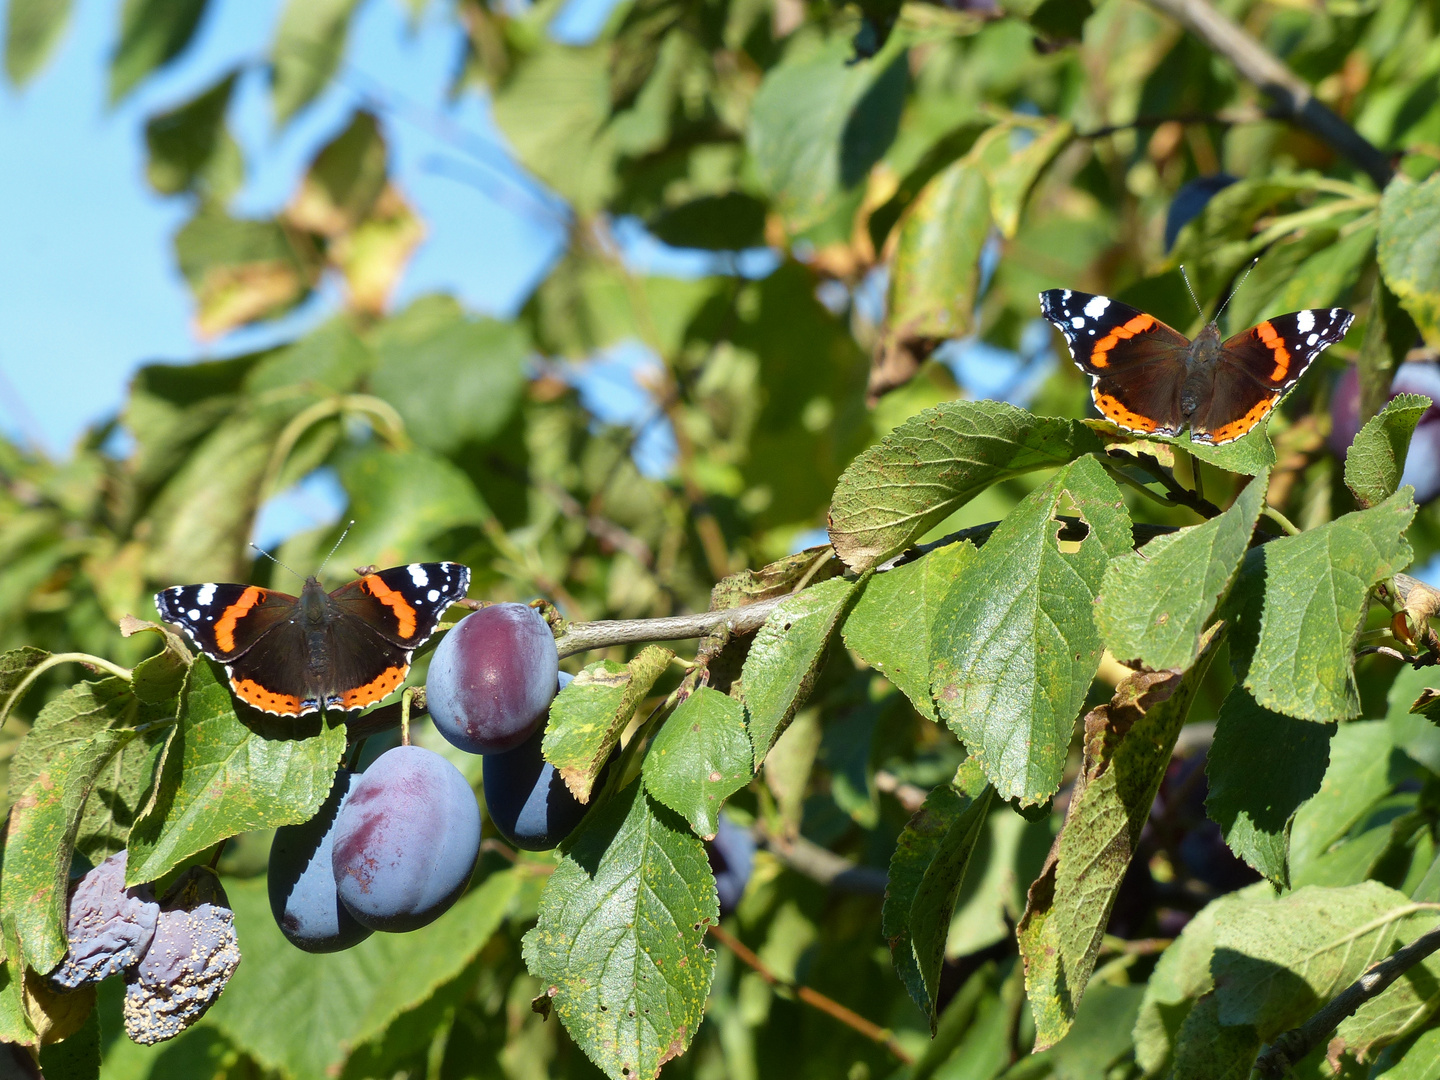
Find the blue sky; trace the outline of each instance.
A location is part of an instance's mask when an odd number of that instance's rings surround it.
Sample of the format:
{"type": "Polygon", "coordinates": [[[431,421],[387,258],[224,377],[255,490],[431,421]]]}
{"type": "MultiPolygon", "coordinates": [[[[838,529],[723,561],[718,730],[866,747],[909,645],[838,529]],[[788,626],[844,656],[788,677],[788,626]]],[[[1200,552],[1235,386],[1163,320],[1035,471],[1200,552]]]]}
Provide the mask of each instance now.
{"type": "MultiPolygon", "coordinates": [[[[143,127],[146,116],[191,98],[233,65],[265,55],[281,5],[280,0],[213,0],[195,41],[184,56],[113,110],[106,106],[107,59],[117,36],[120,0],[78,0],[69,30],[49,64],[24,91],[0,85],[0,372],[0,422],[12,434],[36,441],[50,454],[64,455],[85,426],[119,407],[129,375],[142,362],[229,354],[291,337],[322,317],[335,298],[327,295],[282,320],[203,345],[191,335],[191,299],[174,265],[170,237],[190,213],[186,200],[156,197],[144,179],[143,127]]],[[[513,312],[562,246],[564,229],[554,216],[537,211],[476,93],[447,104],[444,92],[461,47],[458,29],[439,4],[415,27],[400,0],[365,0],[353,25],[342,76],[283,132],[273,130],[264,73],[253,69],[242,79],[229,121],[247,156],[248,180],[233,209],[244,215],[272,213],[287,201],[313,153],[341,128],[357,103],[379,108],[399,183],[429,225],[429,235],[401,283],[395,302],[438,289],[453,292],[472,310],[502,315],[513,312]]],[[[577,0],[555,27],[566,38],[592,34],[606,0],[577,0]]]]}

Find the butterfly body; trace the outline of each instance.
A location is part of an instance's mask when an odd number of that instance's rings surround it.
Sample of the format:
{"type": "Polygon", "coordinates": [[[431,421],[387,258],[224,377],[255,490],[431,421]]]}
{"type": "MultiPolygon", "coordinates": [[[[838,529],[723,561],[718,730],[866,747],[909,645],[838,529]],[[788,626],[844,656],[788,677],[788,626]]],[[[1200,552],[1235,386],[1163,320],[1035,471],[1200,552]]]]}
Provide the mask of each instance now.
{"type": "Polygon", "coordinates": [[[1343,338],[1354,316],[1343,308],[1311,309],[1274,317],[1224,340],[1215,322],[1208,323],[1193,341],[1148,314],[1109,298],[1071,290],[1053,289],[1040,293],[1042,313],[1065,334],[1074,363],[1092,379],[1092,399],[1102,415],[1126,431],[1170,437],[1189,427],[1194,442],[1219,445],[1239,439],[1261,422],[1325,348],[1343,338]]]}
{"type": "Polygon", "coordinates": [[[178,586],[161,591],[154,599],[162,619],[180,625],[201,651],[225,667],[233,693],[252,707],[279,716],[301,716],[321,710],[356,711],[378,701],[402,685],[414,651],[430,637],[445,610],[469,590],[469,568],[453,563],[417,563],[369,573],[327,594],[317,577],[307,578],[298,597],[252,585],[218,583],[178,586]]]}

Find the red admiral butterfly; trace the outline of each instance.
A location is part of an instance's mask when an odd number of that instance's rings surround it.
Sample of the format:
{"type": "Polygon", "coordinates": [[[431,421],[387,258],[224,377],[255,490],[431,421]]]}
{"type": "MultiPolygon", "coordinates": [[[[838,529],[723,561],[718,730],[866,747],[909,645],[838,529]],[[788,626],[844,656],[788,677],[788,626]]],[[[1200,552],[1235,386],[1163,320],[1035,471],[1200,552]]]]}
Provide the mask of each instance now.
{"type": "Polygon", "coordinates": [[[430,637],[446,609],[468,593],[470,568],[453,562],[414,563],[370,573],[327,594],[315,576],[307,578],[299,598],[253,585],[211,583],[171,587],[154,596],[162,620],[180,625],[204,654],[225,666],[234,695],[255,708],[277,716],[298,717],[321,710],[357,711],[383,698],[401,685],[408,672],[413,651],[430,637]]]}
{"type": "Polygon", "coordinates": [[[1068,290],[1052,289],[1039,293],[1043,315],[1065,334],[1074,363],[1092,379],[1092,400],[1105,417],[1127,432],[1172,436],[1189,426],[1193,442],[1218,445],[1240,439],[1264,419],[1322,351],[1343,338],[1355,316],[1343,308],[1312,309],[1276,316],[1222,342],[1217,324],[1211,320],[1193,342],[1150,315],[1106,297],[1068,290]]]}

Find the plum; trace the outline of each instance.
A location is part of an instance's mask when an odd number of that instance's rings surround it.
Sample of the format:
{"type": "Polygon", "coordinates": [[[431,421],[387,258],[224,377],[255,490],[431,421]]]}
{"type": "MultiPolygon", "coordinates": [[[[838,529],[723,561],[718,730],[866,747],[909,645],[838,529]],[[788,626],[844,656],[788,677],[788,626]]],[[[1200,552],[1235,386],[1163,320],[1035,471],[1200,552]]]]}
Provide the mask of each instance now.
{"type": "Polygon", "coordinates": [[[126,1033],[135,1043],[150,1045],[175,1037],[200,1018],[217,999],[241,960],[234,924],[234,913],[214,871],[200,865],[187,871],[170,890],[172,898],[159,913],[154,937],[142,961],[127,974],[123,1017],[126,1033]]]}
{"type": "Polygon", "coordinates": [[[284,936],[299,949],[314,953],[334,952],[350,948],[369,936],[372,931],[357,921],[339,899],[332,863],[335,825],[340,810],[358,777],[343,766],[337,773],[331,791],[315,816],[306,822],[277,829],[270,852],[268,886],[271,911],[284,936]]]}
{"type": "Polygon", "coordinates": [[[374,930],[402,932],[425,926],[449,908],[467,886],[478,857],[481,821],[476,797],[460,772],[440,755],[416,745],[399,745],[383,754],[355,782],[337,815],[333,829],[332,871],[340,899],[357,921],[374,930]]]}
{"type": "Polygon", "coordinates": [[[73,886],[69,899],[67,927],[67,952],[59,967],[49,976],[52,983],[63,989],[74,989],[86,983],[96,982],[134,966],[142,959],[154,936],[161,908],[147,884],[126,888],[124,883],[128,854],[123,850],[106,859],[88,872],[73,886]]]}
{"type": "MultiPolygon", "coordinates": [[[[587,807],[573,796],[557,771],[543,758],[542,746],[545,729],[543,723],[522,745],[508,752],[486,756],[483,769],[483,781],[487,810],[492,821],[507,841],[519,848],[535,851],[552,850],[569,835],[586,813],[587,807]]],[[[574,677],[561,671],[557,678],[557,689],[563,689],[574,677]]],[[[603,770],[595,785],[602,783],[605,775],[603,770]]]]}
{"type": "Polygon", "coordinates": [[[495,754],[511,750],[526,742],[543,722],[549,701],[554,696],[558,670],[558,654],[550,628],[538,611],[521,604],[503,602],[469,614],[445,635],[432,656],[426,683],[427,708],[437,729],[456,747],[474,754],[495,754]]]}
{"type": "Polygon", "coordinates": [[[756,848],[754,839],[750,831],[736,824],[726,814],[721,813],[716,837],[707,846],[708,859],[715,876],[720,912],[723,916],[732,912],[738,905],[751,876],[756,848]]]}

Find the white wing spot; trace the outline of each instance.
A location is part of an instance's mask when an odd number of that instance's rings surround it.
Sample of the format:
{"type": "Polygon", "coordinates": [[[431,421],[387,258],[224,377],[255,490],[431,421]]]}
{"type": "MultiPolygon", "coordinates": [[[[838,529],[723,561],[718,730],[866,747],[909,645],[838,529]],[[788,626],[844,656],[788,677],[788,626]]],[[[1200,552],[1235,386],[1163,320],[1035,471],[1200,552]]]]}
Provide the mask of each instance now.
{"type": "Polygon", "coordinates": [[[197,596],[197,603],[201,606],[209,606],[213,601],[216,589],[216,585],[212,583],[206,583],[201,588],[197,596]]]}
{"type": "Polygon", "coordinates": [[[199,610],[193,608],[188,611],[188,617],[192,620],[198,620],[201,614],[199,610]]]}
{"type": "Polygon", "coordinates": [[[1319,338],[1319,335],[1315,333],[1309,333],[1307,340],[1307,346],[1314,346],[1317,342],[1319,338]]]}
{"type": "Polygon", "coordinates": [[[1100,318],[1110,305],[1110,300],[1102,296],[1094,296],[1085,306],[1083,310],[1085,314],[1096,319],[1100,318]]]}
{"type": "Polygon", "coordinates": [[[407,568],[414,584],[418,587],[424,587],[429,584],[429,580],[425,570],[421,564],[412,564],[407,568]]]}
{"type": "Polygon", "coordinates": [[[1337,319],[1341,310],[1337,307],[1330,310],[1330,315],[1332,320],[1337,319]]]}
{"type": "Polygon", "coordinates": [[[438,590],[434,589],[430,589],[427,594],[427,598],[431,603],[438,601],[440,594],[438,590]]]}
{"type": "Polygon", "coordinates": [[[1081,316],[1076,316],[1071,319],[1072,326],[1076,328],[1082,328],[1085,324],[1085,319],[1081,316]]]}
{"type": "Polygon", "coordinates": [[[1072,295],[1072,291],[1068,289],[1062,291],[1062,301],[1068,301],[1072,295]]]}
{"type": "Polygon", "coordinates": [[[1088,332],[1090,336],[1095,336],[1096,332],[1095,328],[1091,328],[1088,332]]]}
{"type": "Polygon", "coordinates": [[[1302,310],[1297,315],[1297,329],[1302,333],[1306,333],[1312,330],[1315,325],[1314,313],[1310,310],[1302,310]]]}

